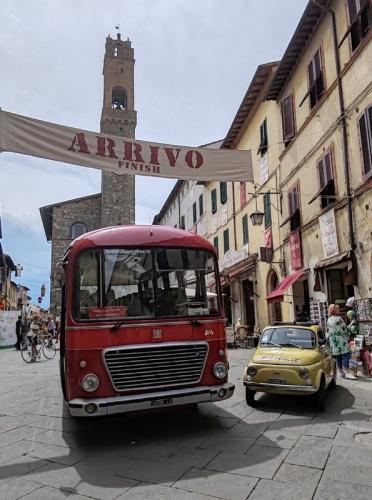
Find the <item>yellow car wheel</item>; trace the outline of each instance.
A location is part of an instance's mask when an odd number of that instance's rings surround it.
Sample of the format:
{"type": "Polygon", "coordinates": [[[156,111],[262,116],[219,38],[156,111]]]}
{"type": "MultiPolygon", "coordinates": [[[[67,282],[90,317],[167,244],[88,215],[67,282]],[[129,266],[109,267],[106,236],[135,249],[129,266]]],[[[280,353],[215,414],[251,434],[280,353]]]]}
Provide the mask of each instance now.
{"type": "Polygon", "coordinates": [[[246,401],[247,405],[251,406],[255,406],[256,403],[254,398],[256,393],[256,391],[253,391],[249,389],[247,387],[245,388],[246,394],[246,401]]]}
{"type": "Polygon", "coordinates": [[[315,406],[317,410],[322,411],[324,408],[326,393],[325,395],[326,388],[324,378],[322,376],[319,388],[317,392],[314,396],[315,396],[315,406]]]}

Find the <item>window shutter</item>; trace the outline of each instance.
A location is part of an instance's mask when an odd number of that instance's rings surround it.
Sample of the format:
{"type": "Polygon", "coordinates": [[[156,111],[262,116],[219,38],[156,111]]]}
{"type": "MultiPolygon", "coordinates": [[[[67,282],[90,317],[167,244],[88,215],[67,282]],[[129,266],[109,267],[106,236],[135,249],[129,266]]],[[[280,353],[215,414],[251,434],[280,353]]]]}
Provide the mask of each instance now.
{"type": "Polygon", "coordinates": [[[294,135],[294,123],[293,100],[293,96],[291,95],[282,101],[282,110],[283,132],[283,138],[285,141],[291,139],[294,135]]]}
{"type": "Polygon", "coordinates": [[[227,199],[227,183],[225,182],[220,182],[220,199],[222,204],[226,203],[227,199]]]}
{"type": "Polygon", "coordinates": [[[223,232],[224,244],[224,253],[226,253],[229,249],[229,229],[227,229],[223,232]]]}
{"type": "Polygon", "coordinates": [[[264,211],[265,229],[266,229],[272,225],[271,214],[270,194],[271,193],[265,193],[263,196],[264,207],[264,211]]]}
{"type": "Polygon", "coordinates": [[[372,139],[371,135],[372,123],[372,106],[366,110],[362,116],[359,121],[360,134],[361,138],[362,149],[364,164],[364,175],[369,175],[372,171],[372,139]]]}
{"type": "Polygon", "coordinates": [[[212,213],[214,214],[217,210],[217,200],[216,189],[213,189],[211,192],[211,201],[212,213]]]}
{"type": "Polygon", "coordinates": [[[244,182],[240,182],[240,205],[243,206],[246,202],[246,183],[244,182]]]}
{"type": "Polygon", "coordinates": [[[197,220],[197,211],[196,202],[194,202],[193,205],[193,223],[195,224],[197,220]]]}
{"type": "Polygon", "coordinates": [[[242,219],[242,223],[243,239],[243,245],[248,244],[249,239],[248,226],[248,219],[247,215],[244,215],[242,219]]]}
{"type": "Polygon", "coordinates": [[[204,209],[203,208],[203,195],[202,193],[199,197],[199,216],[201,217],[203,214],[204,209]]]}
{"type": "Polygon", "coordinates": [[[213,245],[215,248],[217,253],[217,257],[219,253],[219,248],[218,237],[217,235],[213,240],[213,245]]]}

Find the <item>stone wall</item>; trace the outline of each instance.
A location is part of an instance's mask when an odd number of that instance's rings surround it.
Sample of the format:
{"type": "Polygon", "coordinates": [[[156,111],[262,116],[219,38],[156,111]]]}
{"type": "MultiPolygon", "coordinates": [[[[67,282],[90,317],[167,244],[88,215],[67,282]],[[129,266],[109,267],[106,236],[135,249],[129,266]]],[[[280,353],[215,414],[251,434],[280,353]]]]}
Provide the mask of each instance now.
{"type": "Polygon", "coordinates": [[[51,285],[50,310],[53,315],[60,316],[61,294],[60,284],[56,272],[56,265],[63,260],[63,256],[71,241],[70,232],[71,225],[75,222],[81,222],[86,224],[88,232],[101,227],[101,194],[96,195],[85,199],[79,199],[62,203],[53,207],[52,249],[51,270],[51,285]]]}

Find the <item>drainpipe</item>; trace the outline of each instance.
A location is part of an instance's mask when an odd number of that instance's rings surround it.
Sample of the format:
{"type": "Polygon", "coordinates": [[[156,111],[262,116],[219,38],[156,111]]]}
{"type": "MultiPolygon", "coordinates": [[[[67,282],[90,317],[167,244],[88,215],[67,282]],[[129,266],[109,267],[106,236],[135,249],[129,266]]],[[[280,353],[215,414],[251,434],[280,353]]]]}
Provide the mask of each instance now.
{"type": "Polygon", "coordinates": [[[343,147],[344,170],[346,185],[347,202],[348,212],[349,240],[351,249],[354,250],[356,245],[355,244],[353,224],[352,203],[350,181],[350,168],[349,151],[347,133],[347,126],[346,122],[344,100],[341,76],[339,52],[338,53],[336,18],[334,11],[325,7],[317,2],[317,0],[312,0],[313,4],[325,12],[330,13],[332,20],[332,30],[334,50],[334,54],[336,66],[337,78],[337,83],[339,99],[341,126],[343,147]]]}
{"type": "Polygon", "coordinates": [[[234,237],[234,250],[237,250],[237,244],[236,225],[236,214],[235,195],[235,184],[236,183],[232,182],[232,193],[233,211],[233,219],[234,237]]]}

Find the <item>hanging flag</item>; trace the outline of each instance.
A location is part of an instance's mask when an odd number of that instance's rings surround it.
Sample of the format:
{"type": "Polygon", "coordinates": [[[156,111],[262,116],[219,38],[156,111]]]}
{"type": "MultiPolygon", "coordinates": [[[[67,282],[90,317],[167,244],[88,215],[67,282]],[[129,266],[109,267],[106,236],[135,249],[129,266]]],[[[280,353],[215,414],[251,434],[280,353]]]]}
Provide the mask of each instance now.
{"type": "Polygon", "coordinates": [[[233,150],[183,146],[163,144],[87,131],[51,123],[11,113],[0,111],[0,151],[7,151],[98,169],[115,173],[203,181],[253,181],[252,159],[250,150],[233,150]]]}

